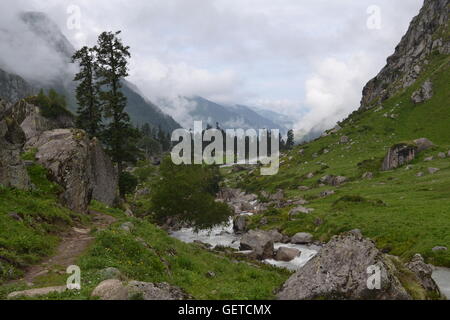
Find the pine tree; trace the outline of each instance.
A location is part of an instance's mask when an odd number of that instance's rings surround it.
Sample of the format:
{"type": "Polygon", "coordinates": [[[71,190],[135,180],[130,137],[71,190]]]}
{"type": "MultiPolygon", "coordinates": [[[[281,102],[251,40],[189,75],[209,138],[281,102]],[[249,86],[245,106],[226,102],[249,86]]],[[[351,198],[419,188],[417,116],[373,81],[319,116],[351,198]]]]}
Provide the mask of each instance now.
{"type": "MultiPolygon", "coordinates": [[[[139,131],[134,128],[131,124],[129,115],[125,110],[127,103],[127,99],[121,91],[123,79],[128,76],[128,59],[131,57],[128,46],[124,46],[119,36],[120,31],[115,33],[109,32],[102,33],[99,37],[97,46],[95,48],[98,66],[97,71],[97,76],[101,90],[100,93],[100,99],[103,104],[104,114],[109,121],[104,131],[103,140],[114,162],[117,163],[119,176],[121,178],[124,171],[124,162],[136,162],[139,151],[136,145],[140,135],[139,131]]],[[[121,190],[121,195],[124,196],[124,190],[121,190]]]]}
{"type": "Polygon", "coordinates": [[[99,99],[99,87],[95,80],[97,65],[96,57],[94,49],[85,46],[74,54],[71,61],[79,63],[80,72],[75,76],[74,81],[78,81],[79,84],[76,90],[76,98],[79,106],[77,112],[78,115],[76,123],[78,128],[84,129],[91,137],[97,136],[100,134],[102,127],[102,112],[99,99]]]}
{"type": "Polygon", "coordinates": [[[295,142],[294,141],[294,132],[293,130],[289,130],[287,135],[286,148],[286,149],[291,150],[294,146],[295,142]]]}

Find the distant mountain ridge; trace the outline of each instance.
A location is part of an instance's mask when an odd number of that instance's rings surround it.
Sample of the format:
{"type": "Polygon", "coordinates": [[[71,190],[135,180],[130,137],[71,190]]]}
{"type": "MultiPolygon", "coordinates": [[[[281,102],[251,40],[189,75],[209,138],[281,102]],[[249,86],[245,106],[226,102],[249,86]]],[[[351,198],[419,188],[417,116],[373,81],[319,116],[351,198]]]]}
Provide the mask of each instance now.
{"type": "Polygon", "coordinates": [[[197,97],[187,98],[187,100],[195,105],[194,109],[188,113],[195,120],[200,120],[204,122],[204,125],[209,124],[214,126],[217,122],[223,129],[233,129],[237,128],[248,129],[279,129],[282,134],[286,134],[288,127],[267,118],[260,114],[250,107],[242,105],[224,105],[216,103],[202,97],[196,96],[197,97]]]}
{"type": "MultiPolygon", "coordinates": [[[[67,97],[69,108],[75,112],[77,104],[75,97],[76,84],[73,80],[74,74],[76,72],[75,65],[71,64],[71,57],[75,51],[74,47],[58,27],[46,14],[39,12],[25,12],[20,14],[19,19],[24,22],[40,41],[40,45],[50,49],[62,64],[53,66],[58,69],[55,76],[48,80],[43,80],[25,79],[12,73],[3,71],[0,72],[0,97],[13,102],[34,93],[39,89],[48,89],[53,88],[67,97]]],[[[148,100],[140,94],[135,85],[125,80],[123,83],[123,92],[128,99],[127,111],[130,115],[132,123],[141,125],[147,123],[155,127],[160,127],[165,131],[169,132],[181,127],[173,118],[166,114],[157,106],[148,100]]],[[[32,55],[33,48],[29,48],[32,55]]]]}

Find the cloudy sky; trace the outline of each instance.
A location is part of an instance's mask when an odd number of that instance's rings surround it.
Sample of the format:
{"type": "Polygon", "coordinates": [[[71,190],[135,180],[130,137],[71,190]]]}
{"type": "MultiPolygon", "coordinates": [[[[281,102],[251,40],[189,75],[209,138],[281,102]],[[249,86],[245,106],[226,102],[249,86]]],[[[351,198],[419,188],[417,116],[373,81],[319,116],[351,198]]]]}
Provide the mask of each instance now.
{"type": "Polygon", "coordinates": [[[130,80],[137,84],[143,93],[152,99],[163,96],[198,95],[222,103],[236,103],[262,107],[290,115],[297,123],[296,128],[308,131],[313,128],[328,129],[358,107],[363,85],[381,69],[406,30],[411,20],[419,11],[424,0],[131,0],[127,1],[111,0],[1,0],[0,16],[10,15],[15,10],[38,10],[47,13],[61,28],[64,33],[76,47],[94,44],[98,34],[105,30],[123,30],[122,38],[132,49],[130,80]]]}

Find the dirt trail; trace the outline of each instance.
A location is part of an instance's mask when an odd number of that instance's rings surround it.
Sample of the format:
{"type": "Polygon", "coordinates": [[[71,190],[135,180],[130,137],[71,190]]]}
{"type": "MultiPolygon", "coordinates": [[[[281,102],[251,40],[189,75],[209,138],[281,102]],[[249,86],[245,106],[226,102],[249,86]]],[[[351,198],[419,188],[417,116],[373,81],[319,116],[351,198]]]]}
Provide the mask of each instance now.
{"type": "MultiPolygon", "coordinates": [[[[79,256],[93,243],[94,239],[90,234],[91,229],[78,228],[74,227],[66,234],[62,238],[59,246],[55,255],[46,259],[39,264],[31,267],[27,270],[25,275],[22,280],[31,285],[36,278],[46,274],[51,270],[55,268],[64,268],[64,272],[68,266],[73,265],[79,256]]],[[[92,210],[88,213],[92,216],[92,223],[91,228],[95,228],[99,230],[104,230],[117,220],[110,216],[92,210]]]]}

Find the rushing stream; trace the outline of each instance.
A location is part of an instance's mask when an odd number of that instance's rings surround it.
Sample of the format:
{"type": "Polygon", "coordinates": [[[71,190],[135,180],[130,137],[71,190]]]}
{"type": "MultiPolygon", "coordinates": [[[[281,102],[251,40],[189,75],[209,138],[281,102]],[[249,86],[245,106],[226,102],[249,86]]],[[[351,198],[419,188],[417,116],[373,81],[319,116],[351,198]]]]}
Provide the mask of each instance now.
{"type": "MultiPolygon", "coordinates": [[[[185,228],[171,233],[171,236],[187,243],[191,243],[197,241],[211,245],[213,247],[220,246],[233,248],[239,250],[240,244],[240,236],[235,234],[233,230],[233,219],[231,218],[227,223],[209,230],[202,230],[197,233],[193,228],[185,228]]],[[[276,250],[281,247],[297,248],[301,252],[300,256],[289,262],[277,261],[273,259],[267,259],[265,262],[276,266],[286,268],[294,271],[297,270],[303,266],[317,254],[319,248],[314,246],[310,246],[290,244],[276,243],[273,245],[276,250]]],[[[248,213],[243,213],[243,215],[252,215],[248,213]]]]}
{"type": "MultiPolygon", "coordinates": [[[[171,233],[171,236],[187,243],[192,243],[196,241],[211,245],[213,247],[220,246],[233,248],[239,250],[240,244],[240,236],[235,234],[233,230],[233,219],[231,218],[228,223],[222,225],[209,230],[203,230],[196,233],[193,228],[185,228],[171,233]]],[[[315,256],[320,248],[313,246],[298,245],[292,244],[274,243],[275,250],[281,247],[297,248],[301,252],[300,256],[289,262],[277,261],[273,259],[268,259],[264,261],[269,264],[295,271],[302,267],[311,259],[315,256]]],[[[450,269],[446,268],[437,267],[433,273],[433,278],[445,296],[450,300],[450,269]]],[[[248,215],[252,215],[248,213],[243,213],[248,215]]]]}

